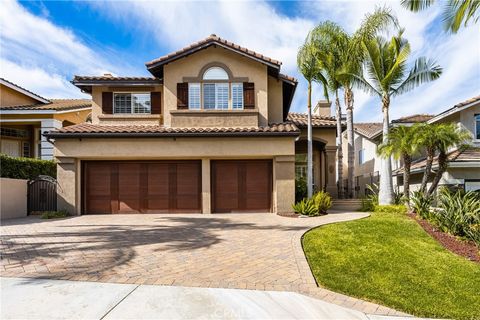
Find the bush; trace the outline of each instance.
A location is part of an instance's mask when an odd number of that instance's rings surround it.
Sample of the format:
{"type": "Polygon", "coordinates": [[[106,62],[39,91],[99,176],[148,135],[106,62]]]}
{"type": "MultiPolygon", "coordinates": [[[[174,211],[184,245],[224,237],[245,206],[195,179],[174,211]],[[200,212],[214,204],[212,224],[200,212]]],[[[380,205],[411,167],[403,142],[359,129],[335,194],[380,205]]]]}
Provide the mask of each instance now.
{"type": "Polygon", "coordinates": [[[474,191],[467,192],[460,190],[454,192],[449,190],[446,188],[440,188],[438,196],[439,209],[432,212],[429,219],[443,231],[459,236],[467,238],[474,241],[480,245],[480,195],[474,191]]]}
{"type": "Polygon", "coordinates": [[[431,196],[426,196],[423,192],[419,191],[413,191],[411,198],[410,196],[411,207],[416,214],[425,219],[430,219],[431,214],[430,209],[431,205],[433,201],[433,197],[431,196]]]}
{"type": "Polygon", "coordinates": [[[307,182],[305,178],[300,177],[295,180],[295,202],[298,202],[302,200],[307,197],[307,182]]]}
{"type": "Polygon", "coordinates": [[[44,212],[41,216],[42,219],[49,219],[62,218],[68,216],[68,212],[65,210],[62,210],[58,211],[48,211],[44,212]]]}
{"type": "Polygon", "coordinates": [[[318,215],[318,209],[313,200],[305,198],[293,205],[292,206],[295,212],[296,213],[308,216],[314,216],[318,215]]]}
{"type": "Polygon", "coordinates": [[[54,161],[50,160],[44,160],[29,158],[16,158],[8,156],[4,154],[0,154],[0,176],[5,178],[20,179],[26,179],[28,180],[33,179],[40,175],[46,175],[51,177],[56,178],[56,165],[54,161]]]}
{"type": "Polygon", "coordinates": [[[327,210],[331,208],[332,204],[332,199],[330,195],[326,192],[322,191],[320,191],[315,194],[314,194],[312,198],[317,208],[319,214],[326,214],[327,210]]]}
{"type": "Polygon", "coordinates": [[[408,211],[407,210],[406,206],[402,205],[375,205],[374,210],[372,211],[376,212],[400,214],[404,214],[408,211]]]}

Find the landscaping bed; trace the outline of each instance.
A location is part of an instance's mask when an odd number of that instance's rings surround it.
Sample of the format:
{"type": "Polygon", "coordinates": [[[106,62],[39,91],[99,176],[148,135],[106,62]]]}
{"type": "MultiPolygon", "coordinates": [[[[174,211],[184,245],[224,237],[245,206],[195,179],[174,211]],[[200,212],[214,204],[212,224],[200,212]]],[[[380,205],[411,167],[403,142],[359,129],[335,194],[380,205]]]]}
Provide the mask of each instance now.
{"type": "Polygon", "coordinates": [[[480,302],[480,265],[450,252],[443,247],[406,214],[374,212],[370,218],[320,227],[307,232],[303,239],[303,247],[313,274],[319,285],[341,293],[387,306],[416,316],[461,319],[477,319],[480,302]]]}
{"type": "Polygon", "coordinates": [[[472,261],[480,263],[480,258],[479,249],[473,241],[463,241],[454,236],[447,233],[443,232],[434,226],[426,220],[419,218],[416,214],[412,213],[408,215],[413,219],[418,222],[421,227],[444,247],[449,250],[472,261]]]}

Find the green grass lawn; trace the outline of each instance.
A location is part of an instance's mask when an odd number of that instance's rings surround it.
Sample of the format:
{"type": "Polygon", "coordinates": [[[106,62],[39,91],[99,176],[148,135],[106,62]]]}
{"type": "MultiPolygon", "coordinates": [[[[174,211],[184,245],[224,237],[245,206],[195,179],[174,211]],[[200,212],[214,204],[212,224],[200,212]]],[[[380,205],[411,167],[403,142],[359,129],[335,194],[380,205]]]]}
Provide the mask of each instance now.
{"type": "Polygon", "coordinates": [[[480,319],[480,265],[469,261],[446,250],[433,239],[413,220],[402,214],[373,213],[371,217],[360,220],[323,226],[312,230],[306,233],[303,240],[304,249],[314,276],[319,284],[334,291],[381,304],[417,316],[462,319],[480,319]]]}

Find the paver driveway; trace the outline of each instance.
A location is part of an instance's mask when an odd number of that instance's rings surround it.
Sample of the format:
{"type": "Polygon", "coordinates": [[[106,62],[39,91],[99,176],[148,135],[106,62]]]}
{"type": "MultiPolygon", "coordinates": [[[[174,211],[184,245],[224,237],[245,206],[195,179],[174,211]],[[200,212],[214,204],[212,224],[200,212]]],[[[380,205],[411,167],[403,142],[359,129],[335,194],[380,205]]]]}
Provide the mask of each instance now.
{"type": "Polygon", "coordinates": [[[297,236],[314,226],[340,219],[345,220],[358,218],[360,214],[353,213],[305,219],[280,217],[272,214],[184,215],[95,215],[74,217],[60,220],[41,220],[37,217],[5,221],[1,229],[2,275],[110,282],[123,283],[152,284],[269,289],[279,289],[309,283],[298,264],[305,258],[295,256],[300,243],[292,243],[297,236]]]}
{"type": "MultiPolygon", "coordinates": [[[[124,283],[173,285],[248,289],[297,291],[319,297],[338,304],[353,306],[361,301],[318,288],[308,266],[301,245],[300,237],[310,228],[324,224],[361,218],[368,215],[364,213],[342,213],[313,218],[290,218],[269,214],[180,215],[88,215],[56,220],[42,220],[36,217],[3,221],[1,228],[1,275],[5,277],[27,277],[124,283]]],[[[367,308],[370,313],[379,306],[366,303],[359,310],[367,308]]]]}

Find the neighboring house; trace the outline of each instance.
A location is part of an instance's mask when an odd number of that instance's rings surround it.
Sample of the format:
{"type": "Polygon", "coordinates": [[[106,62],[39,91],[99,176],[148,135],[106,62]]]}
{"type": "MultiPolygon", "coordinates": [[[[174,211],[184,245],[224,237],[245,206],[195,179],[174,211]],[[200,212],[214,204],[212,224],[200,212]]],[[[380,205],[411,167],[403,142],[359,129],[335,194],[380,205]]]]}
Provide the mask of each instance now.
{"type": "Polygon", "coordinates": [[[0,153],[15,157],[26,157],[46,159],[53,159],[53,146],[42,134],[50,130],[84,122],[91,111],[91,101],[86,99],[46,99],[34,93],[4,79],[0,78],[0,125],[1,129],[0,144],[0,153]]]}
{"type": "MultiPolygon", "coordinates": [[[[426,123],[456,123],[472,133],[472,140],[469,147],[451,150],[448,156],[448,169],[443,175],[439,185],[458,187],[468,190],[480,190],[480,96],[478,96],[457,104],[451,108],[429,119],[426,123]]],[[[425,164],[425,158],[423,157],[412,163],[410,180],[412,190],[418,189],[420,185],[424,170],[425,164]]],[[[393,172],[397,177],[397,185],[401,187],[403,184],[403,171],[401,168],[393,172]]],[[[435,158],[432,170],[434,173],[438,167],[438,163],[435,158]]]]}
{"type": "MultiPolygon", "coordinates": [[[[56,130],[46,135],[55,142],[55,157],[58,162],[57,177],[59,186],[58,208],[64,208],[74,214],[105,213],[192,212],[212,213],[231,212],[291,212],[295,191],[295,173],[302,176],[305,165],[304,158],[306,141],[306,115],[289,113],[290,106],[298,81],[280,73],[280,62],[212,35],[207,38],[175,52],[146,63],[146,67],[153,77],[75,76],[72,83],[92,96],[92,123],[76,125],[56,130]]],[[[315,116],[314,122],[316,188],[324,188],[336,197],[335,164],[335,119],[329,116],[315,116]]]]}

